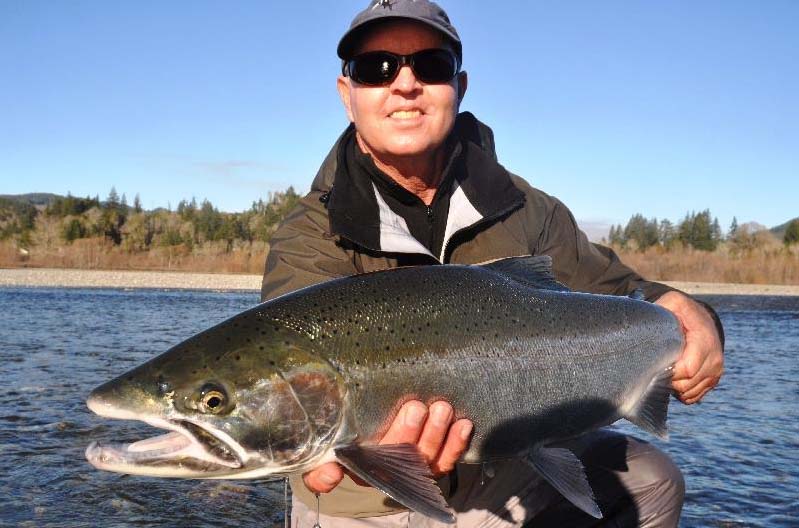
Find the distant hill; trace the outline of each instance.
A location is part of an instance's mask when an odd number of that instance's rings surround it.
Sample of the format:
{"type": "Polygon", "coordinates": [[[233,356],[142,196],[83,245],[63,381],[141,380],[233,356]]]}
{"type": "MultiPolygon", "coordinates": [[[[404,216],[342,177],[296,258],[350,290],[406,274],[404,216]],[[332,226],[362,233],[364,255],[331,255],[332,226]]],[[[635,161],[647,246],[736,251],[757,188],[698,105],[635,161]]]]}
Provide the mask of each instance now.
{"type": "Polygon", "coordinates": [[[11,195],[0,195],[0,199],[5,199],[17,202],[29,204],[36,206],[47,206],[59,198],[64,198],[64,196],[51,193],[25,193],[27,194],[11,195]]]}
{"type": "Polygon", "coordinates": [[[782,224],[771,228],[769,231],[781,240],[783,239],[786,230],[789,224],[794,221],[799,219],[799,217],[789,220],[782,224]]]}

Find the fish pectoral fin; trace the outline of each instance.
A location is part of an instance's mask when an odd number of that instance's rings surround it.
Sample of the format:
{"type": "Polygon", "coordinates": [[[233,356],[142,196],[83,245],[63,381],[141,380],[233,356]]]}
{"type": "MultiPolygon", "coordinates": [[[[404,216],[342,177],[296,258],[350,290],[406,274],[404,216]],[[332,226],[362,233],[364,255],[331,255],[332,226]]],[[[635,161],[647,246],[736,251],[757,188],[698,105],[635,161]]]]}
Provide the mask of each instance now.
{"type": "Polygon", "coordinates": [[[552,258],[546,254],[536,256],[523,256],[504,258],[481,264],[480,265],[486,268],[510,277],[519,282],[537,289],[543,289],[567,292],[571,291],[568,287],[556,280],[552,266],[552,258]]]}
{"type": "Polygon", "coordinates": [[[454,523],[455,519],[432,475],[430,468],[416,446],[412,444],[378,445],[365,446],[353,444],[334,450],[339,461],[349,470],[396,501],[411,509],[441,522],[454,523]]]}
{"type": "Polygon", "coordinates": [[[588,514],[598,519],[602,518],[603,514],[596,503],[593,492],[589,484],[581,461],[567,448],[539,447],[532,450],[525,459],[549,483],[568,500],[577,507],[588,514]]]}
{"type": "Polygon", "coordinates": [[[623,414],[626,419],[642,429],[663,439],[667,439],[668,435],[667,421],[668,407],[672,391],[671,385],[673,370],[672,366],[658,373],[650,382],[640,398],[623,414]]]}

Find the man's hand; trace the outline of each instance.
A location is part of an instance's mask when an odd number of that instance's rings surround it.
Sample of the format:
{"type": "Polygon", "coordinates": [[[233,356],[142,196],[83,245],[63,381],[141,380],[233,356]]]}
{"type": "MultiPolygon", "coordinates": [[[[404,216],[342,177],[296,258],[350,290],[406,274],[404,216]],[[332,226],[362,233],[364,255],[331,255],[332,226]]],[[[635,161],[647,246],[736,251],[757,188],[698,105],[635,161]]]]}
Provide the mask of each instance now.
{"type": "MultiPolygon", "coordinates": [[[[454,412],[451,405],[443,401],[438,401],[431,404],[429,409],[420,401],[410,401],[403,405],[388,430],[379,443],[387,444],[411,443],[416,445],[429,464],[433,475],[438,477],[454,469],[456,462],[468,447],[473,425],[471,421],[464,418],[453,423],[454,412]]],[[[327,493],[333,490],[344,477],[344,468],[337,463],[332,462],[322,465],[302,476],[306,485],[314,493],[327,493]]]]}
{"type": "Polygon", "coordinates": [[[724,361],[720,337],[710,314],[699,304],[683,294],[672,291],[660,297],[656,303],[671,311],[681,324],[685,337],[685,345],[683,351],[674,368],[672,386],[678,398],[685,404],[691,404],[699,402],[705,394],[718,384],[722,374],[724,361]]]}

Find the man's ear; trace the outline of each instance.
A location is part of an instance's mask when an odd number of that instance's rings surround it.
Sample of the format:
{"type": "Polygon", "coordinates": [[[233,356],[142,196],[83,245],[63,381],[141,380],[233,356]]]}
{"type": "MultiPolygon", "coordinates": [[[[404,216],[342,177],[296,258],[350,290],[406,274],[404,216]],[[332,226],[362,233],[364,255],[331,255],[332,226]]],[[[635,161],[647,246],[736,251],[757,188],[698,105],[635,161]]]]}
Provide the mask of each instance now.
{"type": "Polygon", "coordinates": [[[337,88],[348,118],[350,122],[354,122],[354,118],[351,107],[351,97],[350,90],[351,88],[349,79],[343,75],[338,77],[337,82],[337,88]]]}
{"type": "Polygon", "coordinates": [[[458,98],[459,104],[462,103],[464,97],[467,89],[468,83],[468,76],[466,71],[462,71],[458,73],[458,98]]]}

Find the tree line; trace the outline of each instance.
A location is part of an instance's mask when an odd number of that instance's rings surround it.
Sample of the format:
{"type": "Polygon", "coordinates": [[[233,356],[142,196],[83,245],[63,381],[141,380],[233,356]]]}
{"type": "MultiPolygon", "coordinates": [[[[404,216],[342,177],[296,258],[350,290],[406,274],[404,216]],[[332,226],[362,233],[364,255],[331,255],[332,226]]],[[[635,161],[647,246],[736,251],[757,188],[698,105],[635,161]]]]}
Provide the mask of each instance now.
{"type": "Polygon", "coordinates": [[[145,251],[154,247],[183,245],[190,249],[208,242],[223,242],[229,252],[237,241],[249,243],[257,241],[267,242],[279,223],[296,205],[300,197],[291,186],[284,192],[270,193],[267,200],[259,199],[246,211],[237,213],[220,212],[207,198],[198,204],[197,199],[182,200],[174,211],[169,207],[147,211],[143,209],[139,194],[130,205],[124,193],[121,197],[113,187],[103,202],[99,197],[76,197],[71,195],[54,197],[45,208],[37,208],[30,204],[6,198],[0,198],[0,240],[14,238],[21,247],[35,244],[37,226],[55,224],[60,239],[67,245],[84,238],[102,237],[112,244],[133,251],[145,251]]]}
{"type": "MultiPolygon", "coordinates": [[[[236,243],[268,242],[277,226],[296,205],[300,197],[291,186],[284,192],[271,192],[266,200],[258,199],[247,211],[236,213],[221,212],[208,200],[181,200],[174,211],[169,207],[147,211],[143,209],[140,197],[137,193],[132,204],[112,187],[105,200],[96,197],[54,196],[43,209],[22,201],[0,197],[0,240],[14,239],[21,248],[35,245],[37,229],[42,230],[44,225],[53,226],[62,242],[68,244],[83,238],[101,237],[114,245],[130,251],[145,251],[152,248],[182,246],[190,250],[209,242],[222,242],[225,250],[230,251],[236,243]]],[[[767,232],[753,230],[749,225],[739,226],[736,217],[724,234],[717,219],[707,209],[700,212],[690,212],[676,224],[667,219],[646,218],[641,214],[634,214],[624,227],[620,224],[611,227],[606,243],[622,248],[643,251],[655,245],[669,250],[676,245],[712,252],[723,242],[731,243],[733,249],[750,250],[762,246],[771,235],[767,232]]],[[[799,219],[795,219],[786,226],[782,241],[787,245],[799,243],[799,219]]]]}
{"type": "MultiPolygon", "coordinates": [[[[612,245],[627,249],[631,248],[643,251],[656,245],[670,250],[677,244],[703,251],[714,251],[723,242],[729,242],[738,249],[750,250],[763,245],[769,234],[765,231],[756,231],[747,226],[739,226],[736,216],[734,217],[726,233],[723,233],[717,218],[712,216],[709,209],[699,212],[690,212],[676,225],[666,218],[659,221],[655,218],[647,219],[641,214],[634,214],[623,228],[620,224],[611,227],[607,241],[612,245]]],[[[799,219],[795,219],[788,224],[783,236],[783,244],[790,245],[799,243],[799,219]]]]}

